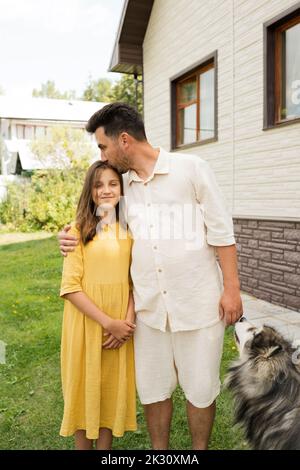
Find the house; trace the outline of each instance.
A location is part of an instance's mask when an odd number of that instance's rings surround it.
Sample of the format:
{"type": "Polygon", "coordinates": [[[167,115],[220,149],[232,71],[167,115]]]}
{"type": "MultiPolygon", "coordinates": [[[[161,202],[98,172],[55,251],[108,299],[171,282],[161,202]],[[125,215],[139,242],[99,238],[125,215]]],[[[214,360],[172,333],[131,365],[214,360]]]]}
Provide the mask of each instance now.
{"type": "Polygon", "coordinates": [[[1,169],[1,175],[18,175],[24,170],[32,170],[57,167],[57,160],[49,158],[41,161],[34,155],[30,149],[30,142],[35,139],[46,136],[51,128],[55,126],[63,126],[80,129],[84,129],[87,121],[92,114],[104,106],[105,103],[91,102],[87,101],[38,98],[34,98],[15,100],[4,96],[0,98],[0,135],[2,142],[0,153],[1,169]]]}
{"type": "Polygon", "coordinates": [[[262,299],[300,311],[300,3],[292,0],[125,0],[109,71],[143,75],[144,91],[144,114],[147,136],[152,145],[160,145],[170,151],[196,154],[210,163],[221,186],[234,219],[242,289],[262,299]]]}

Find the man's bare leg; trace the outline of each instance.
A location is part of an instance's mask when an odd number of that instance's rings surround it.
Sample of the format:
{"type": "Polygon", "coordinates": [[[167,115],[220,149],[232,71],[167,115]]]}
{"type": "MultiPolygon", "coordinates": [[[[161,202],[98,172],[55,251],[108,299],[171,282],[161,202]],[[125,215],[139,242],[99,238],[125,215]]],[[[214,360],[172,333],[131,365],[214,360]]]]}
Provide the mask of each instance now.
{"type": "Polygon", "coordinates": [[[150,404],[144,406],[145,415],[152,445],[152,449],[159,450],[165,450],[169,448],[169,443],[170,429],[172,417],[173,408],[172,399],[168,399],[163,401],[150,404]]]}
{"type": "Polygon", "coordinates": [[[93,440],[86,438],[86,431],[84,430],[77,430],[75,433],[75,446],[76,450],[92,450],[93,448],[93,440]]]}
{"type": "Polygon", "coordinates": [[[207,450],[208,444],[212,429],[215,415],[216,406],[214,401],[209,407],[205,408],[198,408],[194,406],[187,400],[187,412],[189,428],[191,433],[192,439],[192,450],[207,450]]]}

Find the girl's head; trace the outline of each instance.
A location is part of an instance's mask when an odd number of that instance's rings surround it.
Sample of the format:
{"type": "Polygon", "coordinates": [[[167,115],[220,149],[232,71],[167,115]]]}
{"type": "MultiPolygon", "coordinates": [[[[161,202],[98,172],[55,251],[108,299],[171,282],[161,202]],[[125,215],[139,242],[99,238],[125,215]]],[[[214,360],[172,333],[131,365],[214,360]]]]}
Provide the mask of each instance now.
{"type": "Polygon", "coordinates": [[[93,239],[96,233],[96,228],[99,221],[99,215],[96,214],[99,207],[104,212],[115,210],[116,220],[119,220],[119,202],[120,198],[123,194],[123,184],[122,175],[113,167],[109,163],[99,160],[91,165],[87,172],[84,184],[77,208],[76,223],[81,235],[82,240],[84,244],[93,239]]]}

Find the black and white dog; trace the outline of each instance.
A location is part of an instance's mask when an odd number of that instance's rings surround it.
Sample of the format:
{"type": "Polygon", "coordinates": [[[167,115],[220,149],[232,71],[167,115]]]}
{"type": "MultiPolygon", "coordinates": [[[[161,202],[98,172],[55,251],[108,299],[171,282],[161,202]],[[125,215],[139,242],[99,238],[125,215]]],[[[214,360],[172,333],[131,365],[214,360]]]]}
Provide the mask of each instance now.
{"type": "Polygon", "coordinates": [[[236,422],[241,424],[245,428],[246,438],[254,449],[300,449],[300,353],[280,334],[273,328],[265,325],[260,328],[254,327],[243,318],[235,326],[235,337],[240,355],[239,359],[230,366],[225,383],[233,393],[235,402],[235,410],[236,422]]]}

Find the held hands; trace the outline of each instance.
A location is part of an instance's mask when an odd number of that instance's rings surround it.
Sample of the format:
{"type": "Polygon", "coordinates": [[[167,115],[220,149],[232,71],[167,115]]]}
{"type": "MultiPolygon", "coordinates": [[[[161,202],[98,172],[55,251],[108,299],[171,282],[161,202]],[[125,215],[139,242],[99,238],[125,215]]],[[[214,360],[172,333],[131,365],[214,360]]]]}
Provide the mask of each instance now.
{"type": "Polygon", "coordinates": [[[106,327],[107,333],[103,336],[109,336],[107,340],[103,344],[103,349],[115,349],[120,347],[129,339],[130,339],[134,332],[136,326],[133,322],[126,320],[111,320],[109,324],[106,327]]]}
{"type": "Polygon", "coordinates": [[[225,287],[219,305],[219,311],[220,319],[224,319],[226,326],[231,325],[238,321],[243,314],[243,308],[242,301],[240,295],[240,290],[237,288],[233,288],[225,287]]]}
{"type": "Polygon", "coordinates": [[[60,251],[63,256],[66,257],[68,252],[72,252],[78,244],[78,239],[74,236],[68,234],[69,230],[71,229],[71,225],[66,225],[62,231],[58,233],[58,236],[60,251]]]}

